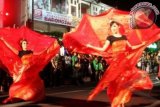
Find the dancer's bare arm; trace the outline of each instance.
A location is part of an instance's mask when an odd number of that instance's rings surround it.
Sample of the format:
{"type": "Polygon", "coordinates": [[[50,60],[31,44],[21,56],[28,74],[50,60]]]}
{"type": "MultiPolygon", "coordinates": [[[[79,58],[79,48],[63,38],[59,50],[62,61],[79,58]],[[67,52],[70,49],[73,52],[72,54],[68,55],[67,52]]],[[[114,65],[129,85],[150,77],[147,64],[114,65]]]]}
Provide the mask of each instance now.
{"type": "Polygon", "coordinates": [[[18,55],[18,50],[11,46],[4,38],[0,36],[0,40],[11,50],[17,55],[18,55]]]}

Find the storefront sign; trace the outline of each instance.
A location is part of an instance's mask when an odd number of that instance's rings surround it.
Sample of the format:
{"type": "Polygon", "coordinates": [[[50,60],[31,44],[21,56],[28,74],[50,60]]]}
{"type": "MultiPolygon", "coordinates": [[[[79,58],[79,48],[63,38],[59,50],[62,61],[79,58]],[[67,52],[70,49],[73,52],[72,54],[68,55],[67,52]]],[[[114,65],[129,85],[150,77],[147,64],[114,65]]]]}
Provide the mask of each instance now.
{"type": "Polygon", "coordinates": [[[34,19],[36,20],[40,20],[41,21],[53,23],[63,25],[72,26],[72,17],[70,16],[58,13],[47,11],[39,9],[35,9],[34,12],[34,19]]]}

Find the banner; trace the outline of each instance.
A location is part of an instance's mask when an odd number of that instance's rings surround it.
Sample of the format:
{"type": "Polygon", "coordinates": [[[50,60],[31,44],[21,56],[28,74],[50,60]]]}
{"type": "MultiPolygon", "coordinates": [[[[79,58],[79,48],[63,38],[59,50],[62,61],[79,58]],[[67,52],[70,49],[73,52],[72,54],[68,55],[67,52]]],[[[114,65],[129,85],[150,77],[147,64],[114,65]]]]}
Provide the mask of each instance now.
{"type": "Polygon", "coordinates": [[[72,16],[69,16],[65,14],[62,14],[54,12],[44,10],[38,9],[34,9],[34,19],[37,20],[46,22],[62,25],[73,26],[76,24],[72,24],[72,16]]]}

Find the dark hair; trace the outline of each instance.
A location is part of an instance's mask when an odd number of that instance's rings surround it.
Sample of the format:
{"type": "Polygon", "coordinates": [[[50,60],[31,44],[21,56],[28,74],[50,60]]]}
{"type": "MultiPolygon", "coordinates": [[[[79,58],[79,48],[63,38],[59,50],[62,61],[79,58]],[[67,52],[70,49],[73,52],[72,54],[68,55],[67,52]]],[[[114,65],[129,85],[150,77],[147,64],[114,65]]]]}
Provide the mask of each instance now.
{"type": "Polygon", "coordinates": [[[25,41],[28,43],[29,42],[25,39],[21,39],[20,41],[20,45],[22,45],[22,42],[25,41]]]}
{"type": "Polygon", "coordinates": [[[117,24],[119,27],[121,24],[115,21],[112,21],[110,24],[110,28],[114,23],[117,24]]]}

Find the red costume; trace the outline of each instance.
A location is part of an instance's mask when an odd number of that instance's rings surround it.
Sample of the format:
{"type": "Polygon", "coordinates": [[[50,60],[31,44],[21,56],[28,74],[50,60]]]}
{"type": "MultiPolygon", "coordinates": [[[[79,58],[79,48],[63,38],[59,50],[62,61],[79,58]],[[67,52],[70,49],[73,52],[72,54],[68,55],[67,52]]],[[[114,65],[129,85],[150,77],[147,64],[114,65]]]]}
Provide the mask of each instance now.
{"type": "Polygon", "coordinates": [[[11,77],[13,77],[13,83],[10,88],[9,91],[9,98],[3,101],[6,103],[13,100],[13,102],[15,98],[20,99],[27,101],[38,101],[43,99],[45,95],[43,82],[39,76],[39,73],[44,67],[59,50],[59,46],[57,41],[53,38],[47,37],[49,36],[42,35],[33,31],[32,31],[25,27],[23,27],[19,29],[8,28],[4,28],[0,29],[0,36],[4,38],[4,40],[8,42],[11,46],[18,50],[21,50],[20,44],[20,40],[25,38],[28,42],[28,49],[32,51],[20,57],[13,52],[4,42],[3,40],[0,40],[0,56],[1,64],[9,70],[7,70],[11,77]],[[34,54],[37,53],[39,54],[34,54]]]}
{"type": "MultiPolygon", "coordinates": [[[[99,82],[95,89],[92,92],[88,99],[92,100],[94,96],[104,89],[107,88],[107,95],[108,95],[111,102],[111,106],[113,107],[117,107],[121,104],[127,103],[130,100],[132,92],[135,90],[150,89],[152,89],[153,86],[151,81],[147,73],[144,71],[137,69],[136,66],[137,62],[141,55],[144,49],[150,44],[160,39],[160,30],[156,25],[152,25],[151,27],[144,29],[134,29],[130,28],[130,17],[128,12],[126,12],[114,9],[111,9],[97,16],[93,16],[85,15],[84,16],[79,25],[75,30],[64,35],[63,41],[65,46],[71,51],[74,51],[87,54],[99,55],[104,57],[110,64],[108,68],[105,72],[102,78],[99,82]],[[113,42],[113,44],[103,52],[97,51],[87,47],[87,43],[88,44],[98,47],[102,47],[108,36],[111,35],[110,32],[109,27],[110,29],[110,22],[113,20],[117,22],[118,22],[122,25],[120,29],[121,34],[126,35],[127,40],[129,41],[132,46],[137,45],[145,41],[145,45],[133,50],[133,49],[127,47],[125,41],[122,40],[113,42]]],[[[137,21],[139,21],[138,18],[137,21]]]]}

